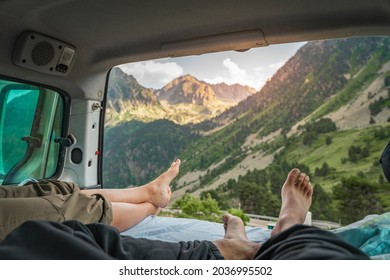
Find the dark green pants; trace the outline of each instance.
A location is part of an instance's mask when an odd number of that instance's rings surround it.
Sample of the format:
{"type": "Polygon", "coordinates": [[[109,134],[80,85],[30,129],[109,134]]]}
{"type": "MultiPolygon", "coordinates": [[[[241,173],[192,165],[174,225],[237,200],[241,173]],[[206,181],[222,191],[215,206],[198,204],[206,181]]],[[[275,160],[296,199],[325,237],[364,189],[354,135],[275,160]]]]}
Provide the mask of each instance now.
{"type": "MultiPolygon", "coordinates": [[[[224,259],[217,248],[211,241],[198,241],[166,242],[141,238],[133,238],[129,236],[121,236],[116,228],[102,224],[85,224],[75,221],[68,221],[61,223],[38,221],[31,221],[25,223],[10,233],[4,241],[0,242],[0,259],[24,260],[31,259],[49,260],[53,259],[57,260],[64,259],[70,260],[81,259],[95,259],[159,260],[163,259],[168,260],[207,260],[224,259]]],[[[272,237],[263,243],[253,259],[258,260],[359,260],[369,260],[368,256],[357,248],[347,243],[336,234],[316,228],[302,225],[296,225],[272,237]]]]}
{"type": "Polygon", "coordinates": [[[30,220],[44,220],[48,221],[61,222],[69,220],[76,220],[85,223],[95,223],[99,222],[103,223],[110,224],[112,220],[112,215],[111,204],[102,196],[98,194],[90,196],[81,192],[79,187],[75,184],[51,180],[43,180],[36,183],[32,183],[22,186],[0,186],[0,240],[3,240],[7,234],[24,222],[30,220]]]}

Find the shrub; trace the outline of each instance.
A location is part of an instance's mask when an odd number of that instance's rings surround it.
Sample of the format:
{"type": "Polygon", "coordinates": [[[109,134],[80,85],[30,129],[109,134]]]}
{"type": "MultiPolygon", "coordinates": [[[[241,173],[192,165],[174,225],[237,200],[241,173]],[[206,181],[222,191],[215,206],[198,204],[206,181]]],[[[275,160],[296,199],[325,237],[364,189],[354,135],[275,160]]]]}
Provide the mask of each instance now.
{"type": "Polygon", "coordinates": [[[240,218],[241,218],[241,219],[244,223],[245,226],[250,219],[249,216],[248,216],[240,209],[235,208],[231,208],[228,210],[228,214],[229,213],[240,218]]]}

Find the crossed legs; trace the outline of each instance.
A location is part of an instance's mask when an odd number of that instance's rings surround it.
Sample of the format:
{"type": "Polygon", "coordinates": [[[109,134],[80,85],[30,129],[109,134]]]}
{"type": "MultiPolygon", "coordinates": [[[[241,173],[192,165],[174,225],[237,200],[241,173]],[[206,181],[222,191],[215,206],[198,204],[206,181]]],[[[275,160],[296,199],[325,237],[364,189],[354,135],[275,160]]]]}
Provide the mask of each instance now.
{"type": "Polygon", "coordinates": [[[158,214],[161,208],[166,207],[170,199],[171,194],[170,183],[178,175],[181,162],[178,158],[176,161],[172,163],[168,170],[151,182],[145,185],[139,187],[122,189],[104,189],[82,190],[82,192],[90,195],[99,194],[105,197],[112,205],[113,219],[111,225],[115,227],[120,231],[125,230],[137,224],[149,215],[158,214]]]}

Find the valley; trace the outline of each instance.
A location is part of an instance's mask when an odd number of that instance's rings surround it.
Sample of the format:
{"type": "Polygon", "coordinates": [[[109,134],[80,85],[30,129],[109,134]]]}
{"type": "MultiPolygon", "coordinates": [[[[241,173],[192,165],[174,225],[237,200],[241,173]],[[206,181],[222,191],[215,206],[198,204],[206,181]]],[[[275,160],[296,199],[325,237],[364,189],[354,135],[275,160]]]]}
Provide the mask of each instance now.
{"type": "Polygon", "coordinates": [[[201,197],[208,193],[223,207],[242,208],[247,214],[278,215],[274,211],[280,203],[279,189],[291,167],[297,167],[310,175],[317,194],[312,210],[314,218],[346,222],[359,218],[356,213],[349,213],[340,202],[349,198],[351,206],[355,203],[367,206],[359,215],[390,210],[390,189],[384,180],[379,162],[379,156],[390,139],[390,84],[390,38],[355,38],[307,43],[274,75],[260,91],[244,90],[239,100],[231,98],[233,90],[222,98],[217,89],[190,76],[182,76],[157,92],[135,85],[142,100],[123,100],[123,96],[109,99],[106,137],[104,178],[106,187],[123,187],[139,185],[148,181],[167,168],[174,158],[181,158],[183,163],[178,177],[172,185],[172,205],[186,194],[201,197]],[[358,194],[350,196],[348,185],[358,179],[367,194],[365,198],[358,194]],[[146,100],[146,93],[152,93],[146,100]]]}

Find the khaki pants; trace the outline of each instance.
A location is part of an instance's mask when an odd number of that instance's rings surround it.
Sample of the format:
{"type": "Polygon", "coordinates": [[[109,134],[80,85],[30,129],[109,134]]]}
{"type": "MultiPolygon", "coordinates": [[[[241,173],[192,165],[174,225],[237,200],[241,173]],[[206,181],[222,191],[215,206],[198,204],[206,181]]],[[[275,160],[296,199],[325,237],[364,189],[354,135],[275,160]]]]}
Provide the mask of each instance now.
{"type": "Polygon", "coordinates": [[[31,183],[24,186],[0,186],[0,240],[3,240],[8,233],[27,220],[45,220],[57,222],[61,222],[69,220],[76,220],[83,223],[94,223],[98,222],[110,224],[112,220],[112,211],[110,202],[105,199],[99,194],[90,196],[80,192],[80,188],[76,184],[50,180],[44,180],[37,183],[31,183]]]}

